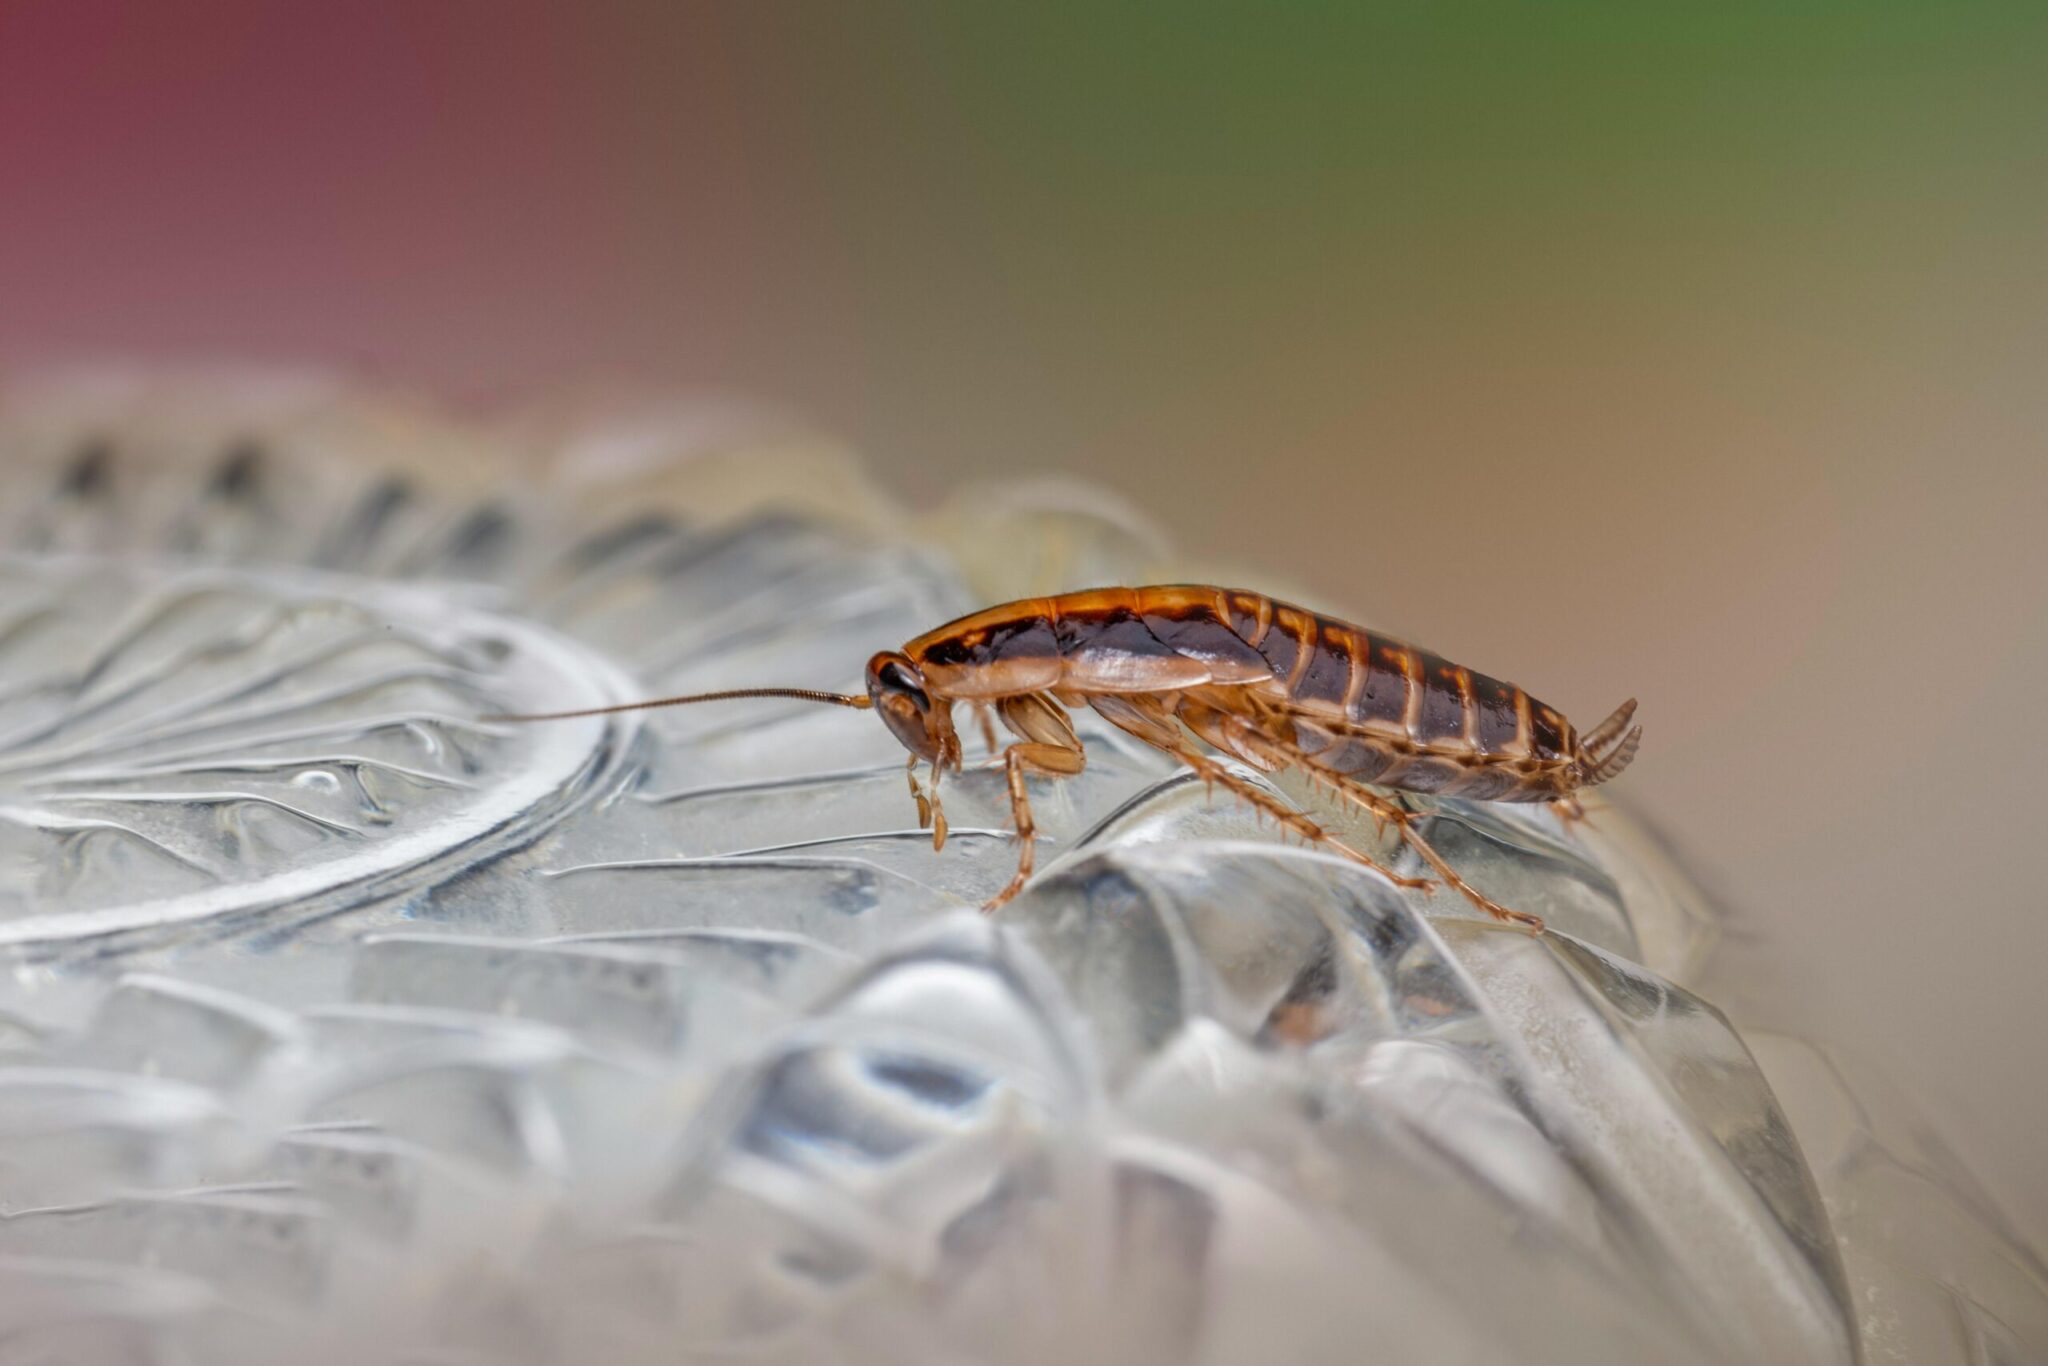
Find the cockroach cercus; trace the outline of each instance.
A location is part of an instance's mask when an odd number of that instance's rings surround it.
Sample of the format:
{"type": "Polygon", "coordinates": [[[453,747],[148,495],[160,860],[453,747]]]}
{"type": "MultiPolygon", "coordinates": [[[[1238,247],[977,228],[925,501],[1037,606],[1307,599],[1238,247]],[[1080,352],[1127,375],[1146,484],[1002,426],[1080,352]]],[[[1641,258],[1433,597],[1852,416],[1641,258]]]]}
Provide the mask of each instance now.
{"type": "Polygon", "coordinates": [[[1025,778],[1076,775],[1087,762],[1067,709],[1087,705],[1112,725],[1165,753],[1315,844],[1327,846],[1405,886],[1431,888],[1433,883],[1396,874],[1219,762],[1190,736],[1261,772],[1294,769],[1398,832],[1437,875],[1490,915],[1541,932],[1541,918],[1501,906],[1465,881],[1415,828],[1412,813],[1375,788],[1502,802],[1550,802],[1576,816],[1575,792],[1616,777],[1631,763],[1641,739],[1632,699],[1583,736],[1562,715],[1522,690],[1386,636],[1247,591],[1193,585],[1086,590],[1001,604],[953,621],[867,662],[865,695],[786,688],[746,688],[559,713],[489,718],[498,721],[539,721],[747,697],[786,697],[875,711],[910,754],[910,788],[937,849],[947,830],[937,794],[940,775],[963,765],[953,706],[967,702],[986,720],[990,709],[1016,738],[1002,753],[1019,852],[1018,870],[986,908],[1000,907],[1021,890],[1034,870],[1035,833],[1025,778]],[[920,762],[931,768],[926,788],[916,782],[920,762]]]}

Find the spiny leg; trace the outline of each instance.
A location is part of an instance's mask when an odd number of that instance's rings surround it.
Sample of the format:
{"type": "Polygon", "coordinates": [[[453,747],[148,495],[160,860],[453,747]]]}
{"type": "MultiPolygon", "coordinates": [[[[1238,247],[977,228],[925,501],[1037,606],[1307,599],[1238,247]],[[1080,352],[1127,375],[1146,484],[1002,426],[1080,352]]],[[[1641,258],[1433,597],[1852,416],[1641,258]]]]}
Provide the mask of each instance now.
{"type": "Polygon", "coordinates": [[[1027,772],[1049,777],[1072,776],[1085,768],[1085,754],[1080,749],[1045,743],[1021,742],[1010,746],[1003,754],[1016,836],[1019,843],[1019,865],[1010,882],[983,907],[985,912],[992,912],[1014,898],[1027,882],[1035,867],[1035,827],[1025,782],[1027,772]]]}
{"type": "Polygon", "coordinates": [[[1434,885],[1426,880],[1406,877],[1333,836],[1304,814],[1189,746],[1183,745],[1169,752],[1208,782],[1221,786],[1255,809],[1276,819],[1286,828],[1313,844],[1325,846],[1379,873],[1397,885],[1425,891],[1434,885]]]}
{"type": "MultiPolygon", "coordinates": [[[[1411,813],[1361,784],[1305,762],[1277,742],[1232,715],[1210,709],[1200,719],[1212,724],[1202,729],[1214,729],[1227,736],[1234,749],[1251,751],[1273,764],[1289,764],[1342,797],[1367,810],[1382,831],[1391,823],[1410,846],[1447,882],[1479,908],[1504,921],[1521,924],[1540,934],[1544,925],[1542,918],[1501,906],[1465,881],[1413,826],[1411,813]]],[[[1405,885],[1416,885],[1415,880],[1402,880],[1405,885]]]]}
{"type": "MultiPolygon", "coordinates": [[[[1224,735],[1225,712],[1163,695],[1126,694],[1090,698],[1091,706],[1109,722],[1145,743],[1179,760],[1204,779],[1206,784],[1222,786],[1257,811],[1269,815],[1312,844],[1324,845],[1382,874],[1399,885],[1420,888],[1431,885],[1422,880],[1406,878],[1326,832],[1306,815],[1229,771],[1190,744],[1180,725],[1184,720],[1206,738],[1224,735]]],[[[1265,751],[1229,742],[1217,746],[1256,768],[1272,768],[1291,761],[1291,756],[1269,761],[1265,751]]]]}
{"type": "Polygon", "coordinates": [[[1413,814],[1392,801],[1357,783],[1340,780],[1333,785],[1342,796],[1365,809],[1380,823],[1395,825],[1404,841],[1448,883],[1474,905],[1500,920],[1525,926],[1538,935],[1543,932],[1545,923],[1540,917],[1505,907],[1486,896],[1460,876],[1413,825],[1413,814]]]}
{"type": "Polygon", "coordinates": [[[1423,890],[1434,886],[1425,879],[1407,878],[1330,834],[1303,813],[1233,773],[1191,745],[1181,729],[1180,721],[1186,721],[1199,735],[1256,768],[1271,769],[1299,763],[1299,756],[1287,751],[1257,732],[1256,728],[1220,709],[1186,701],[1178,707],[1178,719],[1170,701],[1154,695],[1131,694],[1091,699],[1092,707],[1113,725],[1179,760],[1210,784],[1220,785],[1260,813],[1269,815],[1312,844],[1323,845],[1375,871],[1400,886],[1423,890]]]}
{"type": "MultiPolygon", "coordinates": [[[[1179,718],[1211,743],[1269,768],[1292,767],[1368,811],[1382,829],[1392,823],[1403,838],[1439,875],[1475,905],[1500,919],[1542,932],[1542,918],[1501,906],[1467,883],[1412,826],[1411,813],[1360,784],[1308,762],[1297,749],[1267,734],[1250,719],[1232,710],[1191,699],[1179,707],[1179,718]]],[[[1104,712],[1106,718],[1181,759],[1209,781],[1220,782],[1255,808],[1272,814],[1311,840],[1328,845],[1388,877],[1399,885],[1421,889],[1434,889],[1428,880],[1405,878],[1327,834],[1306,817],[1231,774],[1182,741],[1176,747],[1122,722],[1114,713],[1104,712]]],[[[1154,723],[1165,718],[1150,714],[1145,719],[1154,723]]]]}

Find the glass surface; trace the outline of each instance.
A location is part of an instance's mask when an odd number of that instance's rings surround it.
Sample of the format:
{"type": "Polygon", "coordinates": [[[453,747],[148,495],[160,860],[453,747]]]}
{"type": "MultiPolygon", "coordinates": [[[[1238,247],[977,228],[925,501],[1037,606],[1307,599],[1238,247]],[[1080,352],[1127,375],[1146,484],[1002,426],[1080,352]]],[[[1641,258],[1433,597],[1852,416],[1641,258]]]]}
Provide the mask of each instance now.
{"type": "MultiPolygon", "coordinates": [[[[1693,990],[1717,940],[1714,909],[1625,810],[1604,802],[1569,830],[1546,811],[1412,799],[1435,843],[1492,896],[1551,919],[1538,939],[1314,850],[1085,716],[1086,772],[1033,786],[1041,876],[997,916],[976,909],[1017,866],[1003,779],[968,724],[969,771],[946,780],[947,847],[917,828],[901,751],[871,716],[774,700],[513,727],[480,717],[751,683],[851,689],[865,659],[982,600],[1098,580],[1175,577],[1162,537],[1064,485],[978,492],[944,517],[951,561],[827,446],[724,413],[558,408],[486,425],[307,378],[141,376],[15,389],[0,402],[0,1226],[0,1338],[48,1361],[1349,1362],[2025,1362],[2048,1352],[2048,1275],[1903,1101],[1826,1046],[1738,1030],[1693,990]]],[[[1378,834],[1318,805],[1354,841],[1378,834]]]]}

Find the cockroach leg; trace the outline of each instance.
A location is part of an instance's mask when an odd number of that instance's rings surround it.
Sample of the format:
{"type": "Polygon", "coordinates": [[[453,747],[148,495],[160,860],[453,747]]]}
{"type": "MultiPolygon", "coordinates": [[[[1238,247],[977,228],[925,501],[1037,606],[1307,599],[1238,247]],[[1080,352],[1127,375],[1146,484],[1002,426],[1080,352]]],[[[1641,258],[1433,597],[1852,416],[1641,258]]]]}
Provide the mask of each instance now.
{"type": "MultiPolygon", "coordinates": [[[[1479,908],[1500,920],[1525,926],[1535,933],[1541,933],[1545,925],[1541,918],[1506,908],[1477,890],[1451,867],[1413,826],[1413,814],[1394,801],[1358,784],[1308,764],[1296,764],[1297,769],[1366,811],[1375,823],[1376,833],[1383,835],[1389,825],[1448,883],[1479,908]]],[[[1219,718],[1235,743],[1233,748],[1259,750],[1270,762],[1280,763],[1291,758],[1283,747],[1256,734],[1247,724],[1228,725],[1230,717],[1219,718]]],[[[1427,881],[1394,877],[1399,884],[1433,891],[1434,885],[1427,881]]]]}
{"type": "Polygon", "coordinates": [[[1533,934],[1541,934],[1546,926],[1542,918],[1502,906],[1475,888],[1454,870],[1451,866],[1414,827],[1412,814],[1397,804],[1361,785],[1345,782],[1337,786],[1341,794],[1373,815],[1376,819],[1395,826],[1403,839],[1444,880],[1475,906],[1500,920],[1526,927],[1533,934]]]}
{"type": "Polygon", "coordinates": [[[1031,876],[1035,866],[1035,827],[1025,782],[1027,773],[1051,777],[1072,776],[1085,768],[1085,753],[1081,748],[1033,742],[1019,742],[1003,752],[1015,832],[1019,845],[1019,865],[1010,882],[983,907],[984,912],[993,912],[1016,896],[1031,876]]]}
{"type": "Polygon", "coordinates": [[[939,762],[933,762],[928,783],[925,790],[925,795],[930,807],[932,822],[934,852],[942,851],[948,835],[949,827],[939,795],[940,778],[944,770],[939,762]]]}
{"type": "Polygon", "coordinates": [[[913,755],[908,766],[908,785],[919,812],[919,829],[932,829],[934,852],[943,850],[949,828],[937,791],[939,771],[935,765],[929,788],[921,788],[916,777],[917,756],[913,755]]]}
{"type": "Polygon", "coordinates": [[[999,751],[999,741],[991,708],[985,703],[978,702],[973,705],[973,711],[987,751],[992,755],[999,751]]]}
{"type": "Polygon", "coordinates": [[[1435,885],[1425,879],[1406,877],[1330,834],[1307,816],[1184,743],[1169,752],[1209,783],[1222,787],[1260,813],[1273,817],[1284,827],[1313,844],[1325,846],[1377,872],[1398,886],[1427,891],[1435,885]]]}
{"type": "MultiPolygon", "coordinates": [[[[1425,880],[1406,878],[1326,832],[1304,814],[1233,773],[1189,744],[1164,699],[1139,695],[1124,695],[1090,700],[1096,711],[1118,728],[1176,758],[1203,779],[1206,788],[1222,786],[1259,813],[1275,818],[1282,826],[1313,844],[1325,845],[1389,878],[1398,885],[1420,889],[1433,885],[1425,880]]],[[[1221,737],[1231,740],[1226,752],[1245,759],[1253,768],[1268,769],[1282,766],[1293,758],[1277,751],[1254,733],[1228,725],[1229,718],[1211,708],[1183,704],[1178,715],[1206,738],[1221,737]]]]}
{"type": "Polygon", "coordinates": [[[931,805],[918,784],[915,772],[919,759],[914,753],[910,758],[907,770],[908,787],[918,809],[920,831],[930,828],[932,815],[931,805]]]}
{"type": "Polygon", "coordinates": [[[935,853],[942,851],[948,836],[949,826],[942,807],[935,806],[933,812],[933,848],[935,853]]]}

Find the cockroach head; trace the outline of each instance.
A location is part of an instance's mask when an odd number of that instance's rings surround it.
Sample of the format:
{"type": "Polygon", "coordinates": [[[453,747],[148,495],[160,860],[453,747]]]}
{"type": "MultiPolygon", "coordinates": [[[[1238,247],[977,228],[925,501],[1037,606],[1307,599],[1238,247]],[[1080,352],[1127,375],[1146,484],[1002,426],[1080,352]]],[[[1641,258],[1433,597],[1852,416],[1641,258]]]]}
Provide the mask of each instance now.
{"type": "Polygon", "coordinates": [[[958,763],[958,748],[951,723],[950,708],[934,704],[916,664],[905,654],[894,651],[878,653],[869,662],[866,675],[868,694],[874,708],[897,739],[916,756],[930,763],[954,765],[958,763]]]}

